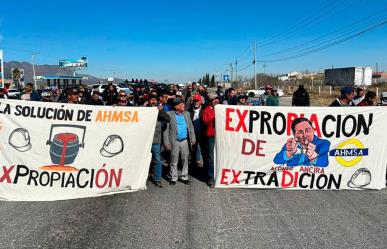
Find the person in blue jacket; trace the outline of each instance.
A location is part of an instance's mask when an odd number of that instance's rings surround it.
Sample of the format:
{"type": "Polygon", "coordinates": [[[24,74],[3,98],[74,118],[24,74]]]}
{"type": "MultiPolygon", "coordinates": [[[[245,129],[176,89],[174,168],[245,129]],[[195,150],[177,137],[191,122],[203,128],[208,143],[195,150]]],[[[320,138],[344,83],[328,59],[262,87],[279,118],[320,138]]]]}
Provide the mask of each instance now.
{"type": "Polygon", "coordinates": [[[288,139],[285,145],[284,145],[279,153],[277,153],[274,159],[274,163],[279,164],[290,166],[304,166],[327,167],[329,163],[328,159],[328,155],[330,144],[328,140],[319,138],[315,135],[315,131],[312,124],[308,119],[304,118],[296,118],[293,122],[291,127],[294,137],[288,139]]]}

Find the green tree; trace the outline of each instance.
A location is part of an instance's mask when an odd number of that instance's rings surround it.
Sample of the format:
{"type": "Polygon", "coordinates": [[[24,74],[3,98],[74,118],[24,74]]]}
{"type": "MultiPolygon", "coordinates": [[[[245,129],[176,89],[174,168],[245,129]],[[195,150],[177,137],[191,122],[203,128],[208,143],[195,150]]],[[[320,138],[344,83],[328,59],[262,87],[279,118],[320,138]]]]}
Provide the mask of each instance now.
{"type": "Polygon", "coordinates": [[[215,87],[216,83],[215,85],[215,75],[212,75],[211,80],[209,86],[211,87],[215,87]]]}

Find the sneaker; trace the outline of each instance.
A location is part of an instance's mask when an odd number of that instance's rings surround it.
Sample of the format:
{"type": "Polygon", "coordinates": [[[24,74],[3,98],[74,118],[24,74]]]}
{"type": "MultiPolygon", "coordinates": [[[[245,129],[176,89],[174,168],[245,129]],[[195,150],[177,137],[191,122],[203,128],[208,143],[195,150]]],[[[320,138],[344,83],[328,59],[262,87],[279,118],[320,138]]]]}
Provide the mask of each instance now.
{"type": "Polygon", "coordinates": [[[174,186],[176,183],[176,181],[170,181],[169,184],[170,185],[174,186]]]}
{"type": "Polygon", "coordinates": [[[190,185],[190,181],[188,180],[180,180],[181,182],[187,185],[190,185]]]}

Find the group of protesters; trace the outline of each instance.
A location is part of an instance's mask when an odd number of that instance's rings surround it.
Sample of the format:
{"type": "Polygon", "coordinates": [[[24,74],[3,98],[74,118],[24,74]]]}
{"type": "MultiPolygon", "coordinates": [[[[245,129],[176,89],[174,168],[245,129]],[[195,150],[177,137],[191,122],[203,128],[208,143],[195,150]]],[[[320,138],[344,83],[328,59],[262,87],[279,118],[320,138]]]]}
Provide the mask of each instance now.
{"type": "MultiPolygon", "coordinates": [[[[194,82],[183,87],[173,84],[168,85],[158,84],[142,84],[128,85],[128,90],[117,90],[115,85],[110,83],[102,93],[97,90],[93,91],[84,86],[62,90],[55,88],[46,89],[40,92],[33,90],[33,83],[28,83],[20,95],[20,100],[25,100],[76,104],[118,106],[138,106],[157,107],[159,111],[151,150],[152,156],[152,164],[149,175],[150,180],[157,186],[162,188],[163,166],[169,166],[169,174],[163,174],[168,176],[170,185],[174,186],[179,181],[186,185],[190,184],[189,175],[189,165],[193,166],[190,170],[195,170],[205,176],[208,186],[213,188],[215,184],[214,179],[215,118],[214,107],[219,104],[230,105],[254,105],[279,106],[278,92],[269,85],[265,85],[265,93],[260,96],[249,100],[248,96],[233,88],[229,88],[224,91],[220,85],[215,92],[208,92],[207,88],[194,82]]],[[[366,92],[364,88],[358,86],[355,97],[353,88],[343,87],[339,98],[334,101],[330,106],[367,106],[376,105],[376,94],[371,91],[366,92]]],[[[292,106],[310,106],[309,94],[301,84],[293,95],[292,106]]],[[[0,98],[6,98],[5,90],[0,88],[0,98]]]]}

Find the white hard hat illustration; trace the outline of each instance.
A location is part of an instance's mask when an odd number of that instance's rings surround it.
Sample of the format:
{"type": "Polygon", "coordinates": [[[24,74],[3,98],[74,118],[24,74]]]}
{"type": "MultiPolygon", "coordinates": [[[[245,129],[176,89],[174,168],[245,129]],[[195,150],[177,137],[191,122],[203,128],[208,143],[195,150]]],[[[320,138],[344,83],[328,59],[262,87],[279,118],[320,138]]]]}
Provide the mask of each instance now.
{"type": "Polygon", "coordinates": [[[370,184],[371,182],[371,174],[369,170],[365,168],[360,168],[353,174],[349,182],[347,183],[348,187],[353,188],[361,188],[366,186],[370,184]]]}
{"type": "Polygon", "coordinates": [[[117,155],[122,152],[124,148],[124,144],[122,139],[120,136],[116,135],[109,135],[106,139],[100,151],[101,155],[105,156],[106,157],[112,157],[117,155]]]}
{"type": "Polygon", "coordinates": [[[9,139],[9,144],[14,148],[20,152],[24,152],[30,150],[32,146],[31,143],[29,134],[27,130],[23,128],[17,128],[10,134],[9,139]]]}

